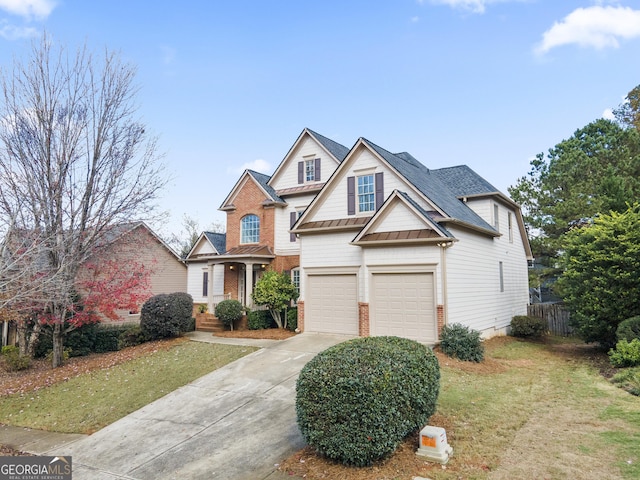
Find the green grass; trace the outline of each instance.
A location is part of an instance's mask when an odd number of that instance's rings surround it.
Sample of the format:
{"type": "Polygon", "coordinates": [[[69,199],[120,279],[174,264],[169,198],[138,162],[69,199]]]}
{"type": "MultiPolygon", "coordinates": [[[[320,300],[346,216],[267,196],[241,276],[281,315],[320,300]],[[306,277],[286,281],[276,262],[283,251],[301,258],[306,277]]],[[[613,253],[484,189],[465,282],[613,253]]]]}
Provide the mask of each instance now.
{"type": "Polygon", "coordinates": [[[449,443],[454,447],[454,455],[445,469],[433,468],[427,476],[434,479],[472,478],[477,479],[543,478],[566,479],[613,478],[640,479],[640,399],[613,385],[600,375],[589,358],[600,354],[595,350],[587,355],[568,353],[566,347],[573,342],[580,345],[578,340],[550,339],[545,342],[532,342],[507,338],[487,343],[487,359],[484,366],[463,368],[454,363],[441,365],[442,381],[437,413],[433,420],[435,425],[446,426],[449,443]]]}
{"type": "Polygon", "coordinates": [[[157,351],[147,356],[103,370],[98,370],[31,393],[0,397],[0,423],[60,432],[79,433],[91,433],[111,423],[178,388],[257,349],[250,347],[192,342],[185,342],[167,350],[157,351]]]}

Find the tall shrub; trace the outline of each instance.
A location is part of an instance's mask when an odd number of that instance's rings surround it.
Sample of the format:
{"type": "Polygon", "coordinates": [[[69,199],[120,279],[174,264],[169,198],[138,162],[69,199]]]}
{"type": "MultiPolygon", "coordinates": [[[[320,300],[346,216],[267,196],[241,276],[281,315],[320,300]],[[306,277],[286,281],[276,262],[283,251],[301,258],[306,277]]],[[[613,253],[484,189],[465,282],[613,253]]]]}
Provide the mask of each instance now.
{"type": "Polygon", "coordinates": [[[243,305],[237,300],[223,300],[215,306],[215,316],[226,326],[233,330],[233,325],[242,318],[243,312],[243,305]]]}

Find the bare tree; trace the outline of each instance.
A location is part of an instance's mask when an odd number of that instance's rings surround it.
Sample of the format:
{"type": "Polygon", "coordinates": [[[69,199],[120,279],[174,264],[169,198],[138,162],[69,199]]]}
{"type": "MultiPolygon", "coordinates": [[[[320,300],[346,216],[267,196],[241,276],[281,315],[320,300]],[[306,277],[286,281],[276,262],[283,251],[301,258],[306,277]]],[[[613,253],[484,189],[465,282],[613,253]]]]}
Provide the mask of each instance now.
{"type": "MultiPolygon", "coordinates": [[[[176,251],[177,251],[182,258],[186,257],[195,245],[200,236],[203,232],[197,219],[192,218],[188,214],[184,214],[182,220],[182,229],[179,234],[173,234],[167,239],[167,243],[176,251]]],[[[225,229],[224,223],[216,222],[212,222],[204,231],[218,233],[224,233],[225,229]]]]}
{"type": "Polygon", "coordinates": [[[29,305],[39,312],[38,323],[48,322],[53,328],[53,367],[61,365],[65,329],[73,329],[75,281],[80,267],[104,241],[109,228],[123,222],[148,219],[155,213],[155,201],[166,180],[155,137],[150,136],[137,116],[135,99],[138,89],[134,83],[136,68],[121,61],[117,54],[107,51],[102,55],[94,55],[84,47],[71,54],[64,46],[54,47],[52,39],[45,35],[40,42],[34,43],[30,57],[23,62],[15,61],[12,70],[2,70],[0,74],[2,93],[0,108],[0,213],[5,223],[5,253],[3,281],[6,294],[5,304],[29,305]],[[30,235],[29,246],[32,254],[20,259],[18,250],[10,247],[26,232],[30,235]],[[26,294],[18,275],[26,268],[34,291],[26,294]]]}

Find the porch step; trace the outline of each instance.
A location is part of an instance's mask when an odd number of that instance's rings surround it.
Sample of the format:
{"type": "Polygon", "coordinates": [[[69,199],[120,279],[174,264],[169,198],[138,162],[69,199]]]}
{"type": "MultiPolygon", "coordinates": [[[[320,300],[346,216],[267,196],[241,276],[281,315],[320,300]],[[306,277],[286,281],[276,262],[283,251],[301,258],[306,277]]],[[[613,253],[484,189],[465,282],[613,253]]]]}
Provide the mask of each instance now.
{"type": "Polygon", "coordinates": [[[225,328],[221,321],[214,316],[210,314],[196,314],[196,331],[215,332],[220,332],[225,330],[225,328]]]}

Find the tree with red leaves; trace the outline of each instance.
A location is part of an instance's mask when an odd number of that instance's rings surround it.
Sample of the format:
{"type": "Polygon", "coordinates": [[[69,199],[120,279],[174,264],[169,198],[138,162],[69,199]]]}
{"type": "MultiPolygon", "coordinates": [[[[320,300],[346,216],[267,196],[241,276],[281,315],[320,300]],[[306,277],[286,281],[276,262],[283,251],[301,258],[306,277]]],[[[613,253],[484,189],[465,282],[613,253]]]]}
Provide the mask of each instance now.
{"type": "MultiPolygon", "coordinates": [[[[101,249],[111,243],[113,229],[133,221],[154,218],[157,196],[167,182],[156,147],[156,141],[136,116],[134,67],[120,61],[118,56],[107,51],[103,56],[94,56],[83,47],[71,56],[64,47],[54,48],[52,39],[45,35],[40,42],[34,43],[31,56],[23,62],[16,61],[13,70],[2,70],[0,79],[0,235],[4,235],[4,245],[0,259],[0,289],[7,295],[0,306],[21,311],[31,318],[38,316],[34,330],[46,320],[53,328],[53,367],[62,365],[64,331],[88,317],[79,314],[74,304],[83,267],[94,264],[106,281],[100,289],[95,283],[91,291],[103,296],[127,289],[132,284],[120,281],[118,275],[113,276],[114,282],[109,281],[109,264],[95,261],[101,258],[101,249]],[[20,254],[21,248],[11,248],[26,239],[28,255],[20,254]]],[[[107,300],[98,301],[85,298],[101,309],[107,300]]]]}

